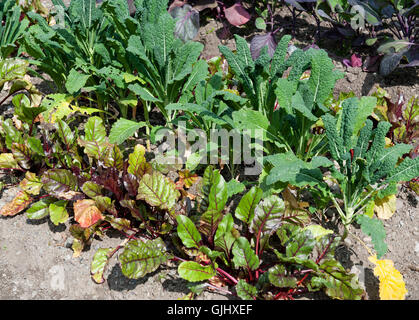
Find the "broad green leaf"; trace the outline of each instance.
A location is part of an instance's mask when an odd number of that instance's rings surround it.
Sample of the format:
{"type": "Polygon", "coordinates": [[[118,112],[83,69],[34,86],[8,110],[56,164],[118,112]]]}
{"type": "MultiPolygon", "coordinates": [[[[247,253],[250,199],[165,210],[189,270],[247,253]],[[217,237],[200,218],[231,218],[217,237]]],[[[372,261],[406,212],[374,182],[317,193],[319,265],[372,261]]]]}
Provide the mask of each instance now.
{"type": "Polygon", "coordinates": [[[68,220],[69,216],[69,215],[66,208],[67,202],[68,201],[61,200],[50,204],[48,210],[50,215],[50,219],[57,227],[60,223],[64,223],[68,220]]]}
{"type": "Polygon", "coordinates": [[[236,289],[237,294],[241,299],[246,300],[254,300],[257,298],[258,294],[258,290],[255,286],[251,285],[244,280],[245,279],[240,279],[236,285],[235,289],[236,289]]]}
{"type": "Polygon", "coordinates": [[[236,209],[235,213],[235,217],[249,225],[253,219],[254,215],[255,208],[262,198],[263,191],[258,186],[254,186],[242,197],[236,209]]]}
{"type": "Polygon", "coordinates": [[[195,87],[200,81],[205,80],[209,72],[208,69],[208,65],[206,61],[206,60],[201,59],[196,62],[191,72],[183,86],[182,93],[190,91],[192,91],[195,87]]]}
{"type": "Polygon", "coordinates": [[[183,215],[177,215],[176,218],[177,224],[178,222],[177,231],[178,235],[181,239],[183,243],[187,248],[191,248],[194,247],[198,249],[199,249],[200,246],[201,236],[194,224],[187,216],[183,215]]]}
{"type": "Polygon", "coordinates": [[[140,99],[144,101],[157,102],[161,102],[158,98],[154,97],[154,96],[148,89],[143,87],[137,83],[136,83],[128,86],[128,89],[132,91],[135,94],[140,97],[140,99]]]}
{"type": "Polygon", "coordinates": [[[361,214],[356,216],[356,222],[361,225],[361,230],[367,235],[371,237],[374,248],[376,250],[378,258],[382,257],[387,251],[387,244],[383,241],[385,241],[386,235],[385,229],[381,220],[370,218],[365,215],[361,214]]]}
{"type": "Polygon", "coordinates": [[[29,170],[31,167],[33,154],[30,148],[25,144],[16,143],[12,143],[11,150],[13,154],[14,159],[18,162],[19,166],[25,169],[29,170]]]}
{"type": "Polygon", "coordinates": [[[88,74],[84,74],[79,72],[75,69],[71,69],[66,82],[65,86],[67,90],[70,94],[74,94],[80,91],[80,89],[84,87],[90,77],[90,75],[88,74]]]}
{"type": "Polygon", "coordinates": [[[229,212],[228,214],[226,214],[218,225],[214,240],[214,244],[225,252],[228,257],[230,256],[233,245],[236,240],[232,232],[234,228],[234,221],[232,216],[229,212]]]}
{"type": "Polygon", "coordinates": [[[245,189],[245,185],[234,179],[233,179],[226,183],[227,187],[227,197],[228,199],[234,195],[243,192],[245,189]]]}
{"type": "Polygon", "coordinates": [[[361,300],[364,291],[359,285],[355,274],[348,274],[341,264],[335,260],[328,260],[321,264],[319,268],[322,271],[320,276],[324,279],[325,291],[327,295],[335,299],[346,300],[361,300]]]}
{"type": "Polygon", "coordinates": [[[244,237],[240,237],[235,241],[232,251],[234,256],[233,258],[233,262],[236,267],[244,267],[249,270],[255,270],[260,266],[260,261],[254,250],[252,249],[248,240],[244,237]]]}
{"type": "Polygon", "coordinates": [[[126,140],[137,132],[137,130],[147,125],[146,124],[145,122],[138,122],[122,118],[120,118],[117,122],[113,124],[112,128],[109,135],[109,139],[110,143],[114,144],[121,144],[126,140]]]}
{"type": "Polygon", "coordinates": [[[57,129],[58,134],[61,139],[64,143],[68,147],[72,146],[75,141],[75,136],[73,131],[64,120],[59,119],[55,124],[57,129]]]}
{"type": "Polygon", "coordinates": [[[108,152],[104,160],[105,167],[112,168],[116,169],[122,172],[124,164],[124,160],[123,155],[120,149],[117,145],[112,145],[108,150],[108,152]]]}
{"type": "Polygon", "coordinates": [[[271,234],[275,232],[283,222],[283,216],[285,208],[284,203],[282,199],[275,195],[272,195],[262,200],[256,207],[253,220],[251,221],[250,228],[251,232],[258,236],[266,233],[271,234]]]}
{"type": "Polygon", "coordinates": [[[203,176],[202,183],[201,194],[202,200],[200,201],[198,210],[203,213],[206,211],[211,211],[220,212],[223,210],[227,200],[227,189],[225,181],[218,170],[214,169],[212,166],[208,166],[205,171],[203,176]]]}
{"type": "Polygon", "coordinates": [[[109,254],[115,249],[111,248],[102,248],[97,250],[92,260],[90,270],[92,278],[96,283],[100,284],[104,282],[103,274],[107,265],[109,261],[109,254]]]}
{"type": "Polygon", "coordinates": [[[325,236],[329,234],[333,234],[333,230],[323,228],[321,225],[313,224],[308,226],[307,226],[303,229],[305,230],[309,230],[315,239],[318,241],[325,236]]]}
{"type": "Polygon", "coordinates": [[[56,196],[62,193],[69,191],[76,191],[77,187],[77,177],[73,175],[71,171],[64,169],[50,169],[44,173],[41,179],[43,186],[44,190],[49,194],[53,196],[56,196]]]}
{"type": "Polygon", "coordinates": [[[27,60],[20,59],[14,58],[0,60],[0,91],[2,91],[3,87],[6,82],[12,81],[16,79],[23,78],[26,73],[27,68],[29,64],[27,60]]]}
{"type": "Polygon", "coordinates": [[[269,173],[266,182],[270,185],[276,183],[277,181],[286,182],[294,186],[302,187],[308,185],[312,186],[320,184],[323,184],[323,175],[321,171],[318,167],[321,166],[330,166],[331,162],[313,158],[312,162],[305,162],[295,156],[293,152],[288,152],[284,154],[277,154],[273,156],[268,156],[267,159],[274,167],[269,173]]]}
{"type": "Polygon", "coordinates": [[[216,275],[216,271],[212,265],[203,266],[196,262],[192,261],[184,261],[179,265],[178,269],[178,273],[180,277],[188,281],[193,282],[204,281],[210,279],[216,275]]]}
{"type": "Polygon", "coordinates": [[[30,124],[40,114],[46,110],[46,108],[42,106],[33,106],[31,105],[31,101],[28,97],[28,96],[22,93],[15,95],[12,100],[12,104],[14,105],[15,113],[18,116],[19,120],[23,121],[30,124]]]}
{"type": "Polygon", "coordinates": [[[314,246],[315,246],[316,242],[311,231],[307,230],[301,230],[294,235],[289,241],[286,246],[286,257],[293,257],[301,259],[307,259],[313,250],[314,246]]]}
{"type": "Polygon", "coordinates": [[[90,157],[99,160],[103,159],[107,152],[110,145],[108,142],[108,139],[106,135],[106,130],[103,124],[103,120],[95,115],[94,117],[90,117],[85,126],[85,134],[84,139],[79,139],[80,145],[84,147],[84,152],[90,157]]]}
{"type": "Polygon", "coordinates": [[[163,210],[173,211],[176,204],[176,202],[180,195],[173,182],[158,171],[155,171],[151,174],[145,174],[140,181],[138,191],[137,200],[142,200],[146,201],[149,205],[158,207],[163,210]]]}
{"type": "Polygon", "coordinates": [[[27,218],[36,220],[37,219],[41,219],[49,215],[49,205],[55,201],[54,199],[50,198],[44,198],[34,203],[26,210],[27,218]]]}
{"type": "Polygon", "coordinates": [[[89,197],[91,198],[95,198],[96,196],[100,196],[102,195],[103,187],[91,181],[86,181],[82,186],[81,188],[84,193],[89,197]]]}
{"type": "Polygon", "coordinates": [[[268,270],[269,275],[268,275],[270,283],[277,287],[284,288],[292,288],[296,287],[297,283],[297,279],[291,275],[290,274],[288,270],[286,270],[285,265],[281,264],[278,264],[268,270]]]}
{"type": "Polygon", "coordinates": [[[160,237],[153,240],[142,241],[136,240],[128,242],[123,251],[119,256],[122,272],[125,276],[131,279],[138,279],[158,269],[159,266],[171,259],[171,255],[166,252],[166,246],[160,237]]]}

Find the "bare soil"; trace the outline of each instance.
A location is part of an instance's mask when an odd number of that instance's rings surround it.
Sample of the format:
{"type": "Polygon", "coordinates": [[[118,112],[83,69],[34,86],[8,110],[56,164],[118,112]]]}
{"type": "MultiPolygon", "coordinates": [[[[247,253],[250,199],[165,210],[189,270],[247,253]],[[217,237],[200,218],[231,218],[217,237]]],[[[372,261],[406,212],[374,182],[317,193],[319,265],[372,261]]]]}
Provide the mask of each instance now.
{"type": "MultiPolygon", "coordinates": [[[[124,240],[118,233],[110,233],[101,241],[96,240],[77,258],[72,257],[72,238],[69,232],[70,220],[65,225],[55,226],[47,218],[36,222],[26,219],[25,213],[11,218],[0,217],[0,300],[6,299],[21,300],[25,299],[34,300],[43,299],[50,300],[65,299],[88,300],[125,300],[129,299],[152,300],[174,300],[182,297],[189,292],[186,282],[176,275],[176,265],[167,265],[139,280],[129,280],[123,276],[115,256],[111,261],[105,273],[106,283],[99,285],[94,283],[90,277],[90,265],[93,255],[98,248],[114,247],[124,240]]],[[[386,241],[389,249],[384,258],[393,260],[396,268],[402,273],[408,292],[406,300],[419,300],[419,196],[404,186],[400,186],[396,205],[398,211],[389,219],[384,221],[387,236],[386,241]]],[[[378,85],[386,89],[394,100],[400,90],[408,98],[419,92],[419,68],[399,69],[385,79],[377,74],[363,72],[361,68],[346,68],[341,60],[350,56],[341,57],[328,50],[337,67],[346,72],[346,77],[337,83],[334,93],[353,91],[358,96],[371,94],[378,85]]],[[[357,273],[366,290],[367,299],[378,300],[378,280],[373,274],[374,265],[368,260],[368,252],[357,238],[350,235],[338,249],[336,255],[346,269],[357,273]]],[[[250,39],[255,32],[246,28],[230,28],[230,34],[226,35],[221,22],[209,19],[202,27],[196,39],[205,45],[204,56],[208,58],[219,55],[218,45],[223,44],[235,48],[232,34],[238,33],[250,39]]],[[[304,13],[297,22],[298,28],[295,43],[299,47],[313,43],[315,26],[314,19],[304,13]]],[[[12,200],[17,191],[17,187],[9,186],[18,181],[12,176],[0,173],[0,180],[8,185],[0,193],[0,207],[12,200]]],[[[350,232],[362,240],[368,247],[372,248],[371,239],[363,234],[357,226],[351,226],[350,232]]],[[[235,299],[231,296],[205,292],[197,299],[235,299]]],[[[283,10],[278,13],[285,25],[290,22],[290,16],[283,10]]],[[[335,224],[334,216],[330,216],[326,226],[333,228],[335,224]]],[[[301,298],[322,299],[322,295],[301,298]]],[[[46,0],[42,3],[51,8],[51,2],[46,0]]],[[[334,45],[329,43],[325,49],[330,49],[334,45]]],[[[39,83],[47,90],[45,84],[39,83]]],[[[69,0],[63,0],[67,5],[69,0]]],[[[285,29],[283,34],[290,30],[285,29]]],[[[322,27],[328,27],[322,23],[322,27]]]]}

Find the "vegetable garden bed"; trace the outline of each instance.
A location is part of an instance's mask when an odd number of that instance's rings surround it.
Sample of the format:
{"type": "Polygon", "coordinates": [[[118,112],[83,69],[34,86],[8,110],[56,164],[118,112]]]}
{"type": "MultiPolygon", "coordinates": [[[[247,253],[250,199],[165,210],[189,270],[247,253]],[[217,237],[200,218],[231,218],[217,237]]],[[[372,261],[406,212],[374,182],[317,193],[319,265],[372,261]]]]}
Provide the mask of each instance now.
{"type": "Polygon", "coordinates": [[[238,299],[418,299],[418,237],[419,117],[416,8],[415,1],[390,7],[376,7],[380,1],[368,1],[366,23],[373,26],[368,36],[344,22],[356,16],[345,0],[330,10],[331,1],[246,2],[178,1],[104,1],[96,7],[95,1],[33,1],[32,7],[14,5],[16,1],[6,1],[0,11],[6,28],[1,29],[0,122],[0,299],[238,299]],[[386,42],[386,31],[399,33],[402,38],[386,42]],[[390,13],[399,20],[402,31],[388,21],[390,13]],[[177,146],[172,154],[164,148],[177,146]],[[333,45],[338,37],[344,46],[333,45]],[[218,138],[225,148],[218,148],[218,138]]]}

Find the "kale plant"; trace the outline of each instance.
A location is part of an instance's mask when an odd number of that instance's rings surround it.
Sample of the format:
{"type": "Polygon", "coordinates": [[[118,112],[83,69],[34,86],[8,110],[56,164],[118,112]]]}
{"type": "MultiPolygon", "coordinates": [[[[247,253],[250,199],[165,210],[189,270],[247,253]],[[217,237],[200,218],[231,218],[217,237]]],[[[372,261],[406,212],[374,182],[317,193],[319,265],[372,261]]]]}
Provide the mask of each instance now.
{"type": "Polygon", "coordinates": [[[25,17],[21,18],[22,11],[20,6],[16,4],[16,0],[5,0],[0,3],[0,60],[4,59],[8,57],[12,54],[17,51],[17,41],[20,40],[29,24],[29,20],[25,17]]]}
{"type": "MultiPolygon", "coordinates": [[[[413,146],[401,143],[390,147],[386,147],[385,137],[391,126],[389,122],[381,121],[374,129],[372,120],[366,119],[369,115],[361,105],[357,98],[351,98],[344,101],[342,111],[338,116],[326,115],[322,117],[326,131],[329,152],[336,164],[330,167],[332,176],[339,186],[341,193],[337,195],[330,193],[332,200],[341,218],[346,230],[347,226],[356,220],[359,224],[364,224],[367,231],[378,220],[365,218],[361,213],[366,210],[368,204],[378,199],[382,199],[397,192],[397,184],[402,181],[408,181],[419,176],[419,157],[413,159],[407,156],[404,160],[400,159],[411,151],[413,146]],[[342,207],[338,201],[339,197],[343,200],[342,207]]],[[[377,251],[382,256],[387,249],[377,237],[381,237],[382,232],[369,231],[373,237],[377,251]]],[[[373,227],[382,229],[382,225],[373,227]]]]}

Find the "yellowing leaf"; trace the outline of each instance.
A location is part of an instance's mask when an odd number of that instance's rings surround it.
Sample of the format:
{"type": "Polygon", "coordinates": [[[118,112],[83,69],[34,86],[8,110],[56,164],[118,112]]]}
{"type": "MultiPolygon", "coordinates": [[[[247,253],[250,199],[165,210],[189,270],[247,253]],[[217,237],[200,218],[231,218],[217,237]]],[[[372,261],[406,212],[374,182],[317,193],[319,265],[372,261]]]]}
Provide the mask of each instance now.
{"type": "Polygon", "coordinates": [[[394,145],[392,141],[387,137],[385,137],[385,148],[388,148],[394,145]]]}
{"type": "Polygon", "coordinates": [[[329,234],[333,234],[333,232],[332,230],[323,228],[321,225],[313,224],[304,228],[304,230],[309,230],[312,234],[314,238],[318,241],[323,237],[329,234]]]}
{"type": "Polygon", "coordinates": [[[178,171],[179,176],[179,180],[177,184],[177,185],[179,188],[183,188],[183,186],[188,189],[189,188],[199,180],[199,178],[197,174],[193,174],[188,170],[178,171]]]}
{"type": "Polygon", "coordinates": [[[379,218],[382,219],[389,219],[395,213],[396,209],[396,195],[392,195],[385,197],[382,199],[377,198],[375,201],[375,205],[374,210],[379,218]]]}
{"type": "Polygon", "coordinates": [[[240,96],[240,94],[238,90],[228,89],[224,89],[224,91],[232,93],[238,96],[240,96]]]}
{"type": "Polygon", "coordinates": [[[381,300],[404,300],[407,293],[403,279],[402,274],[396,269],[394,267],[393,261],[387,259],[381,260],[377,260],[376,255],[369,257],[369,260],[377,266],[374,269],[374,275],[378,277],[380,282],[379,287],[379,294],[381,300]]]}
{"type": "Polygon", "coordinates": [[[29,194],[35,195],[39,195],[40,192],[43,184],[41,182],[40,178],[37,177],[36,174],[29,171],[25,173],[25,177],[20,183],[20,188],[29,194]]]}
{"type": "Polygon", "coordinates": [[[304,72],[300,78],[300,80],[302,80],[309,79],[311,74],[311,72],[312,71],[308,70],[304,72]]]}
{"type": "Polygon", "coordinates": [[[84,200],[79,200],[74,203],[74,214],[75,220],[79,223],[82,228],[87,228],[91,226],[97,222],[104,219],[100,211],[96,206],[96,201],[89,199],[84,200]]]}
{"type": "Polygon", "coordinates": [[[12,201],[3,206],[0,211],[0,215],[5,216],[14,216],[22,211],[28,207],[33,201],[33,199],[29,194],[22,190],[19,190],[19,191],[12,201]]]}
{"type": "Polygon", "coordinates": [[[71,95],[61,94],[52,94],[46,97],[48,98],[42,104],[48,109],[45,111],[45,115],[49,123],[54,123],[63,118],[73,113],[78,112],[85,114],[90,115],[96,112],[102,112],[104,111],[94,108],[82,107],[76,106],[78,105],[73,104],[75,98],[71,95]]]}

